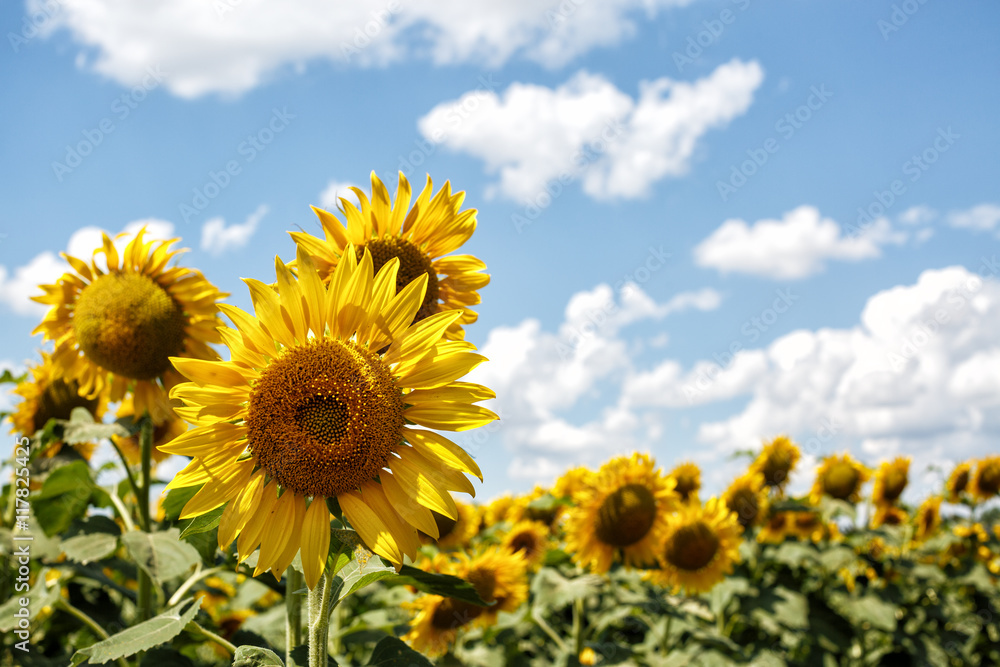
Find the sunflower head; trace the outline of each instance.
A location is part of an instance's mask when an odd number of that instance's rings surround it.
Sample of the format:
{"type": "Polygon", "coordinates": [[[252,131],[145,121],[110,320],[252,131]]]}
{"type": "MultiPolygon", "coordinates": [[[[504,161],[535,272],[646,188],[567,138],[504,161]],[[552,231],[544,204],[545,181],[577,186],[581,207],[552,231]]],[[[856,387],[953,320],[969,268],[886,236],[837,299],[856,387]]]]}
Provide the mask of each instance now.
{"type": "Polygon", "coordinates": [[[670,516],[659,549],[659,569],[651,571],[650,578],[662,585],[678,590],[682,588],[689,594],[707,592],[731,572],[734,564],[739,561],[739,545],[743,531],[735,514],[718,498],[712,498],[703,506],[681,506],[678,512],[670,516]]]}
{"type": "Polygon", "coordinates": [[[772,511],[763,525],[757,537],[758,541],[764,543],[780,543],[784,541],[788,535],[794,534],[794,521],[793,512],[783,511],[776,512],[772,511]]]}
{"type": "Polygon", "coordinates": [[[478,532],[480,523],[480,516],[478,508],[471,504],[456,501],[458,516],[454,519],[438,512],[432,512],[438,532],[437,538],[425,533],[420,533],[425,541],[435,543],[441,550],[464,549],[478,532]]]}
{"type": "Polygon", "coordinates": [[[779,436],[769,443],[765,443],[761,452],[751,465],[750,471],[762,473],[767,485],[780,491],[787,485],[790,475],[801,456],[799,448],[786,436],[779,436]]]}
{"type": "Polygon", "coordinates": [[[300,550],[307,586],[314,587],[324,569],[330,538],[330,514],[325,500],[334,498],[367,547],[398,566],[420,548],[416,530],[439,535],[433,511],[457,521],[459,513],[450,490],[475,493],[466,473],[482,478],[480,468],[463,449],[432,429],[461,430],[489,423],[498,417],[476,403],[496,396],[480,385],[456,381],[484,360],[469,342],[444,340],[444,331],[462,315],[459,311],[440,312],[411,325],[422,300],[427,278],[420,278],[396,293],[399,261],[394,259],[375,273],[370,251],[359,260],[350,245],[327,285],[323,284],[310,258],[299,250],[297,276],[276,259],[276,287],[247,279],[257,317],[225,304],[221,307],[237,327],[220,331],[232,357],[230,361],[171,360],[191,382],[175,386],[170,395],[186,404],[177,411],[196,427],[164,446],[165,451],[195,457],[167,488],[204,485],[182,510],[181,518],[197,516],[225,504],[219,527],[219,545],[226,549],[236,536],[240,561],[261,547],[255,575],[269,570],[279,577],[300,550]]]}
{"type": "Polygon", "coordinates": [[[769,502],[763,475],[758,472],[748,472],[734,480],[721,497],[728,508],[737,515],[739,523],[745,530],[763,521],[766,516],[769,502]]]}
{"type": "Polygon", "coordinates": [[[457,576],[471,583],[482,600],[493,606],[484,608],[476,623],[487,627],[495,623],[499,612],[514,612],[526,601],[528,596],[527,563],[525,554],[495,548],[486,550],[471,558],[464,553],[458,553],[457,576]]]}
{"type": "Polygon", "coordinates": [[[810,496],[812,503],[818,503],[825,496],[855,504],[861,497],[860,492],[863,485],[871,476],[870,470],[845,452],[844,454],[826,457],[818,468],[810,496]]]}
{"type": "Polygon", "coordinates": [[[577,493],[589,488],[594,472],[585,466],[577,466],[566,471],[554,484],[552,490],[552,494],[558,498],[572,497],[577,493]]]}
{"type": "Polygon", "coordinates": [[[515,524],[508,532],[503,535],[500,547],[509,552],[523,554],[529,570],[535,570],[544,559],[549,547],[549,529],[545,524],[533,521],[522,521],[515,524]]]}
{"type": "Polygon", "coordinates": [[[328,282],[351,245],[358,260],[364,251],[370,252],[376,272],[391,260],[400,262],[395,284],[398,291],[422,275],[426,280],[426,288],[414,317],[417,321],[439,312],[456,309],[462,314],[446,329],[449,339],[462,339],[462,325],[475,322],[478,316],[469,308],[481,302],[478,290],[490,283],[484,262],[470,255],[448,255],[470,239],[476,227],[476,209],[461,210],[464,192],[452,194],[449,181],[435,195],[430,177],[411,209],[411,187],[405,176],[400,172],[395,200],[391,200],[387,188],[373,171],[371,198],[358,188],[352,188],[358,198],[360,209],[346,199],[341,198],[343,222],[332,213],[315,208],[326,238],[320,239],[304,232],[290,232],[297,246],[310,256],[324,282],[328,282]]]}
{"type": "Polygon", "coordinates": [[[507,520],[510,513],[516,503],[516,499],[510,494],[505,494],[494,499],[483,508],[482,526],[484,530],[496,525],[507,520]]]}
{"type": "Polygon", "coordinates": [[[930,496],[922,503],[918,509],[914,520],[916,528],[914,539],[918,542],[923,542],[934,534],[940,526],[941,522],[941,518],[940,507],[943,501],[942,496],[930,496]]]}
{"type": "Polygon", "coordinates": [[[173,372],[170,357],[179,356],[216,360],[217,356],[208,343],[220,343],[217,301],[227,295],[216,290],[198,271],[166,265],[181,251],[169,249],[175,241],[145,241],[143,227],[120,253],[108,235],[103,233],[103,247],[96,249],[90,262],[62,254],[72,268],[54,284],[39,286],[46,293],[32,299],[52,307],[34,333],[43,333],[45,339],[56,341],[52,359],[60,378],[78,383],[80,393],[92,399],[110,388],[109,401],[121,401],[129,388],[134,392],[137,410],[163,422],[170,413],[163,384],[173,372]]]}
{"type": "Polygon", "coordinates": [[[43,428],[50,418],[68,420],[74,407],[86,408],[99,422],[108,402],[102,394],[89,399],[80,395],[78,383],[74,380],[67,380],[60,378],[49,354],[42,351],[42,363],[30,367],[31,379],[22,382],[12,391],[23,399],[10,417],[15,431],[23,435],[32,436],[37,431],[43,428]]]}
{"type": "Polygon", "coordinates": [[[986,501],[1000,494],[1000,455],[993,455],[979,460],[976,464],[976,468],[971,480],[970,493],[976,501],[986,501]]]}
{"type": "Polygon", "coordinates": [[[953,503],[958,503],[962,501],[963,494],[967,493],[972,471],[972,464],[968,462],[962,462],[955,467],[949,477],[946,484],[948,502],[953,503]]]}
{"type": "Polygon", "coordinates": [[[871,528],[876,529],[882,526],[901,526],[907,523],[909,520],[907,513],[902,509],[894,505],[881,504],[876,506],[875,512],[872,519],[871,528]]]}
{"type": "Polygon", "coordinates": [[[576,505],[570,510],[565,527],[567,548],[576,561],[596,572],[607,572],[620,550],[626,566],[637,567],[655,561],[657,544],[666,525],[667,515],[679,502],[674,490],[674,479],[664,476],[650,456],[636,453],[628,457],[616,457],[605,463],[593,477],[591,490],[577,494],[576,505]]]}
{"type": "Polygon", "coordinates": [[[669,473],[669,477],[675,481],[675,491],[682,502],[694,504],[698,504],[698,493],[701,487],[701,472],[699,467],[694,463],[689,461],[680,463],[669,473]]]}
{"type": "Polygon", "coordinates": [[[893,460],[884,462],[880,465],[875,475],[875,480],[873,492],[873,502],[879,505],[892,505],[897,502],[908,483],[908,475],[911,457],[898,457],[893,460]]]}

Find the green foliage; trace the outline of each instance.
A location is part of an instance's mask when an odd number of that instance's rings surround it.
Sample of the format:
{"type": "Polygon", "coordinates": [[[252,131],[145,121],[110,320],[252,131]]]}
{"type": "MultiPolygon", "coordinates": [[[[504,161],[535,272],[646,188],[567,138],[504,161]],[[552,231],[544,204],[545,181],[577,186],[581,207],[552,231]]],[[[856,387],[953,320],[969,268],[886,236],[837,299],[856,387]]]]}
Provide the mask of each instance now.
{"type": "Polygon", "coordinates": [[[138,566],[144,570],[156,582],[162,583],[184,575],[202,559],[195,548],[179,539],[180,535],[178,529],[172,528],[166,531],[151,533],[132,531],[122,536],[121,540],[138,566]]]}
{"type": "Polygon", "coordinates": [[[268,649],[252,646],[239,646],[233,660],[233,667],[284,667],[284,664],[280,657],[272,651],[268,649]]]}
{"type": "Polygon", "coordinates": [[[169,610],[147,621],[135,625],[106,639],[74,653],[70,667],[75,667],[85,662],[92,664],[100,664],[137,654],[169,641],[181,633],[197,614],[200,604],[189,600],[180,603],[169,610]]]}

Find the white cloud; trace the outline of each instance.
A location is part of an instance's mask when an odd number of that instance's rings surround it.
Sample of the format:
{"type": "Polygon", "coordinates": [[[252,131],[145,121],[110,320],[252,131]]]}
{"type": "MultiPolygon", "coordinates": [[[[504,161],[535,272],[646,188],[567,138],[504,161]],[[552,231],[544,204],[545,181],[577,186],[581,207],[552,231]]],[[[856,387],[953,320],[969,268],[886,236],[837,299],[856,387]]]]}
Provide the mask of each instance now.
{"type": "MultiPolygon", "coordinates": [[[[377,66],[412,58],[428,59],[438,64],[472,62],[495,68],[515,56],[557,67],[594,48],[614,46],[635,33],[637,18],[651,18],[664,8],[686,4],[688,0],[614,0],[599,2],[513,0],[501,3],[482,0],[363,0],[351,3],[331,3],[320,0],[291,0],[278,4],[263,0],[175,1],[154,6],[123,0],[60,0],[61,10],[53,16],[45,32],[64,27],[84,49],[83,64],[127,86],[140,84],[150,68],[164,72],[167,87],[176,95],[194,97],[213,92],[239,94],[288,69],[300,70],[312,60],[329,60],[344,66],[377,66]]],[[[28,0],[29,12],[47,0],[28,0]]]]}
{"type": "Polygon", "coordinates": [[[827,260],[855,261],[880,257],[882,245],[904,243],[908,234],[893,230],[888,220],[880,218],[861,233],[853,236],[844,234],[840,226],[832,219],[822,218],[815,207],[801,206],[785,214],[781,220],[765,219],[749,225],[742,219],[731,219],[726,221],[694,249],[694,259],[699,266],[713,268],[725,273],[744,273],[775,279],[799,279],[823,271],[827,260]]]}
{"type": "Polygon", "coordinates": [[[903,224],[917,226],[929,223],[936,219],[938,214],[935,210],[925,205],[918,205],[909,208],[902,212],[896,219],[903,224]]]}
{"type": "Polygon", "coordinates": [[[355,183],[333,180],[331,180],[320,194],[320,207],[329,211],[336,211],[341,207],[340,198],[345,198],[356,206],[359,206],[359,201],[357,195],[349,188],[357,187],[355,183]]]}
{"type": "Polygon", "coordinates": [[[268,213],[268,207],[262,204],[242,223],[237,223],[227,226],[223,218],[219,217],[212,218],[203,223],[201,239],[201,249],[207,251],[216,256],[228,251],[240,248],[246,245],[255,232],[260,220],[268,213]]]}
{"type": "MultiPolygon", "coordinates": [[[[71,268],[61,257],[49,251],[42,251],[28,262],[12,271],[0,264],[0,302],[5,303],[12,311],[21,315],[36,317],[43,316],[50,307],[31,301],[30,297],[42,295],[39,284],[51,284],[71,268]]],[[[89,226],[79,229],[72,234],[67,244],[66,252],[70,255],[89,261],[94,250],[102,246],[101,229],[89,226]]],[[[122,238],[111,237],[120,254],[134,233],[146,226],[146,239],[168,239],[173,231],[173,224],[157,219],[146,219],[129,223],[122,232],[129,235],[122,238]]],[[[102,254],[98,262],[99,266],[106,269],[102,254]]]]}
{"type": "Polygon", "coordinates": [[[953,211],[948,214],[947,221],[953,227],[970,229],[976,231],[990,231],[1000,226],[1000,206],[994,204],[984,203],[963,211],[953,211]]]}
{"type": "Polygon", "coordinates": [[[418,121],[419,129],[426,139],[483,160],[487,172],[500,174],[494,189],[512,198],[527,202],[537,197],[548,183],[581,178],[584,191],[594,198],[634,198],[646,195],[652,184],[664,178],[683,175],[688,169],[697,141],[711,128],[724,126],[731,120],[747,111],[764,75],[759,63],[734,60],[717,68],[711,75],[691,83],[664,78],[640,83],[639,97],[635,100],[601,76],[582,71],[555,89],[533,84],[513,83],[501,94],[481,89],[467,93],[457,100],[441,103],[418,121]]]}

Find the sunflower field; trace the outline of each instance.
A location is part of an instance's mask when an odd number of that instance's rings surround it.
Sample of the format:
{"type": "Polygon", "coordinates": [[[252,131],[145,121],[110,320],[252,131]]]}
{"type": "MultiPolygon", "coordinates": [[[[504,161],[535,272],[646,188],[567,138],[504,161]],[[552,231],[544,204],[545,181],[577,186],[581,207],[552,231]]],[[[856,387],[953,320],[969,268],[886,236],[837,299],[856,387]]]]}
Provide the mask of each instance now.
{"type": "Polygon", "coordinates": [[[0,497],[0,543],[5,563],[0,579],[3,664],[162,666],[674,665],[1000,665],[1000,455],[958,464],[943,488],[914,507],[903,502],[911,461],[901,456],[870,469],[846,453],[828,456],[816,468],[811,492],[797,497],[786,488],[803,455],[791,438],[771,434],[721,496],[708,496],[694,462],[664,464],[641,452],[611,458],[598,468],[571,467],[549,487],[476,504],[472,479],[484,474],[471,455],[442,433],[486,427],[498,417],[481,403],[497,396],[465,376],[486,360],[464,336],[490,278],[481,259],[457,252],[476,230],[476,214],[446,182],[436,193],[431,179],[416,197],[402,173],[394,197],[373,173],[370,194],[355,188],[358,206],[343,198],[337,212],[315,209],[324,235],[296,232],[274,262],[245,280],[254,313],[235,308],[201,273],[180,263],[176,241],[148,238],[144,231],[104,241],[89,257],[64,256],[72,270],[37,291],[48,311],[36,330],[46,344],[28,375],[0,377],[19,398],[9,420],[18,439],[0,497]],[[159,472],[170,458],[185,461],[175,475],[159,472]]]}

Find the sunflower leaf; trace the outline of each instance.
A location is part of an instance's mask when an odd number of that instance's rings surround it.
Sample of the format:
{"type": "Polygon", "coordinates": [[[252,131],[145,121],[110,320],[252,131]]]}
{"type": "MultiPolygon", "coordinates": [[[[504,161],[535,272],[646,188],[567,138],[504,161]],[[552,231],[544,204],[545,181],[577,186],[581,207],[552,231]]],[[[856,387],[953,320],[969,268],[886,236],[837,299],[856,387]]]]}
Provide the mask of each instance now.
{"type": "Polygon", "coordinates": [[[107,533],[80,534],[65,540],[62,544],[63,550],[66,555],[67,559],[84,564],[102,560],[114,552],[118,545],[118,539],[117,535],[107,533]]]}
{"type": "Polygon", "coordinates": [[[431,667],[432,663],[427,658],[408,646],[402,641],[395,637],[385,637],[375,645],[368,667],[431,667]]]}
{"type": "Polygon", "coordinates": [[[27,376],[27,372],[17,376],[13,375],[10,369],[5,369],[1,375],[0,373],[0,384],[9,383],[19,384],[25,380],[27,376]]]}
{"type": "Polygon", "coordinates": [[[161,583],[180,576],[184,574],[201,560],[201,556],[193,546],[181,540],[178,529],[173,528],[166,531],[151,533],[139,531],[131,531],[122,536],[122,540],[139,567],[146,571],[153,580],[161,583]]]}
{"type": "Polygon", "coordinates": [[[45,480],[40,491],[32,500],[32,507],[35,517],[45,534],[49,536],[65,532],[76,519],[84,515],[94,493],[101,490],[94,484],[88,464],[81,460],[64,465],[52,471],[45,480]]]}
{"type": "Polygon", "coordinates": [[[197,615],[201,602],[200,598],[196,600],[185,600],[167,611],[147,621],[138,624],[95,644],[75,652],[72,658],[71,667],[75,667],[85,662],[100,664],[135,654],[168,642],[181,633],[187,625],[197,615]],[[185,605],[189,607],[182,611],[185,605]]]}
{"type": "Polygon", "coordinates": [[[483,601],[472,584],[458,577],[451,575],[427,572],[408,565],[403,565],[398,576],[386,583],[390,585],[410,585],[425,593],[452,598],[480,606],[490,606],[487,602],[483,601]]]}
{"type": "Polygon", "coordinates": [[[75,407],[71,413],[70,420],[64,422],[63,439],[68,444],[86,443],[109,439],[113,436],[127,437],[129,433],[126,429],[117,423],[107,424],[95,421],[92,414],[85,407],[75,407]]]}
{"type": "Polygon", "coordinates": [[[238,647],[233,658],[233,667],[284,667],[283,661],[272,651],[265,648],[244,645],[238,647]]]}
{"type": "Polygon", "coordinates": [[[531,590],[535,594],[537,602],[543,606],[554,610],[563,608],[600,590],[603,580],[599,575],[585,575],[570,579],[565,578],[553,568],[542,567],[531,583],[531,590]]]}

